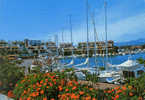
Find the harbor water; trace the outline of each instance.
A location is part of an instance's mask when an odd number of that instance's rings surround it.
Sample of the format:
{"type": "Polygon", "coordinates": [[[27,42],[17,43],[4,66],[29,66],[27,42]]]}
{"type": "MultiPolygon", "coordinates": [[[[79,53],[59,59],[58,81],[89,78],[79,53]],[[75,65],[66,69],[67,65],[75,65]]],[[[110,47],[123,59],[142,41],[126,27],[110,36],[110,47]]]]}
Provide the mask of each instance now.
{"type": "MultiPolygon", "coordinates": [[[[130,55],[131,54],[125,55],[121,55],[113,56],[109,56],[108,62],[111,64],[120,64],[129,59],[134,60],[136,60],[140,58],[144,58],[145,60],[145,53],[136,53],[138,54],[134,54],[130,55]]],[[[85,62],[86,58],[81,57],[78,57],[74,58],[74,64],[72,66],[68,66],[71,67],[74,65],[75,65],[85,62]]],[[[97,66],[104,66],[105,61],[105,57],[99,56],[97,56],[97,66]]],[[[95,57],[90,57],[89,59],[89,67],[94,67],[95,65],[95,57]]],[[[66,64],[70,63],[72,59],[73,58],[63,58],[65,59],[61,59],[60,62],[66,64]]],[[[78,66],[81,67],[87,67],[88,65],[84,65],[82,66],[78,66]]]]}

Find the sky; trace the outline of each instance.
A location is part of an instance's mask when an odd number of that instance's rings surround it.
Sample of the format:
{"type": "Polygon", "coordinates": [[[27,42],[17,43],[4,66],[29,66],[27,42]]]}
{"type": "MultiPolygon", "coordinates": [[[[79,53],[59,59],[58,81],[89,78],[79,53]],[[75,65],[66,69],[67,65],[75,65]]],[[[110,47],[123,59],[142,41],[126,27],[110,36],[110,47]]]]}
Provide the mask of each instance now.
{"type": "MultiPolygon", "coordinates": [[[[64,42],[70,42],[70,34],[69,15],[73,16],[72,17],[73,39],[74,43],[86,41],[87,37],[86,32],[86,0],[0,0],[0,39],[7,40],[24,40],[25,38],[42,40],[46,41],[50,40],[54,41],[54,36],[58,34],[58,41],[63,43],[62,38],[62,32],[64,37],[64,42]]],[[[108,40],[112,40],[117,42],[121,42],[125,41],[134,40],[141,38],[145,38],[145,0],[106,0],[107,2],[107,8],[108,36],[108,40]]],[[[101,41],[105,39],[104,24],[104,0],[88,0],[89,2],[89,41],[94,41],[94,28],[92,22],[94,17],[96,26],[95,26],[97,33],[98,39],[96,40],[101,41]]]]}

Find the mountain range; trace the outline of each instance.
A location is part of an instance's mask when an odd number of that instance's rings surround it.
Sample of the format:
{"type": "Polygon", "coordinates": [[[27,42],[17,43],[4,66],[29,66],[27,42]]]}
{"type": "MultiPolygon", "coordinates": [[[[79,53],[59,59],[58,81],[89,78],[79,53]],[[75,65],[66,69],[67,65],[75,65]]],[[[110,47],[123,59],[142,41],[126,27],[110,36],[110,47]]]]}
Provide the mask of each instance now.
{"type": "Polygon", "coordinates": [[[122,42],[117,42],[113,44],[116,46],[129,46],[130,44],[130,46],[143,45],[145,44],[145,38],[141,38],[141,39],[134,40],[122,42]]]}

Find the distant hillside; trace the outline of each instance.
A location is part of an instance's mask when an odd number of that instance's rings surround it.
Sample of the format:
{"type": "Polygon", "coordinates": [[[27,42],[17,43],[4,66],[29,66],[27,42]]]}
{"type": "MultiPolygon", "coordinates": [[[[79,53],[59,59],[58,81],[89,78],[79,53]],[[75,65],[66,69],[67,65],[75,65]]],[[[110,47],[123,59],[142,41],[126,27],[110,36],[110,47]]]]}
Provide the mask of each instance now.
{"type": "Polygon", "coordinates": [[[141,45],[145,44],[145,39],[139,39],[137,40],[133,40],[125,42],[121,42],[115,43],[115,46],[125,46],[132,45],[136,46],[137,45],[141,45]]]}

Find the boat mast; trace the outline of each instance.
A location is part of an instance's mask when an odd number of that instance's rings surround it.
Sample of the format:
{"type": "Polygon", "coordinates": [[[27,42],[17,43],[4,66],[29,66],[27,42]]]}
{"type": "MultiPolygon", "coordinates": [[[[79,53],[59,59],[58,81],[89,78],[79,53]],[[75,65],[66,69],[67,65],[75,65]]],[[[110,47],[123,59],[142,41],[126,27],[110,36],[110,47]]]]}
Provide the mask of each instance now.
{"type": "Polygon", "coordinates": [[[105,15],[105,33],[106,37],[105,44],[106,51],[106,55],[105,68],[108,69],[107,67],[108,57],[108,38],[107,33],[108,35],[107,30],[108,30],[107,23],[107,3],[108,2],[104,1],[104,5],[105,15]]]}
{"type": "Polygon", "coordinates": [[[58,45],[58,35],[55,35],[56,48],[56,56],[58,57],[59,56],[58,45]]]}
{"type": "MultiPolygon", "coordinates": [[[[86,20],[87,32],[87,56],[89,59],[89,33],[88,26],[89,28],[88,23],[88,16],[89,18],[88,13],[88,0],[86,2],[86,20]]],[[[88,63],[88,68],[89,66],[89,61],[88,63]]]]}
{"type": "Polygon", "coordinates": [[[62,31],[62,49],[63,61],[64,64],[64,44],[65,46],[64,42],[64,38],[63,34],[64,32],[64,28],[62,31]]]}
{"type": "Polygon", "coordinates": [[[96,41],[97,37],[97,34],[95,26],[96,26],[95,23],[94,13],[92,17],[93,21],[94,31],[94,40],[95,44],[94,42],[94,48],[95,60],[95,66],[97,69],[97,56],[96,58],[97,50],[97,44],[96,46],[97,39],[96,41]]]}
{"type": "Polygon", "coordinates": [[[73,49],[73,45],[72,32],[72,24],[71,17],[73,16],[69,15],[69,21],[70,27],[71,39],[72,51],[72,60],[74,55],[73,49]]]}

